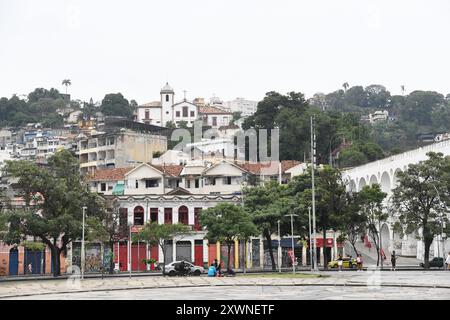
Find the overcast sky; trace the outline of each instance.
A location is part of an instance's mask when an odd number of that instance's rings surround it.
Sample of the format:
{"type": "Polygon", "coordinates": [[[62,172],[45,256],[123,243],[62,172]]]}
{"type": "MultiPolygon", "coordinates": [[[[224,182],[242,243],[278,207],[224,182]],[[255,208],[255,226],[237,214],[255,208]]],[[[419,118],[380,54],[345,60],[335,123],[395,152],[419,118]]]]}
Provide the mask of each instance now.
{"type": "Polygon", "coordinates": [[[168,81],[175,90],[176,98],[181,99],[186,89],[188,98],[201,97],[208,98],[215,94],[225,100],[241,97],[256,100],[261,100],[266,92],[273,90],[283,93],[295,90],[305,93],[307,97],[319,91],[328,93],[341,87],[344,82],[354,85],[384,84],[392,93],[400,94],[400,86],[405,85],[407,92],[417,89],[435,90],[445,94],[450,93],[450,0],[398,0],[394,1],[328,0],[303,1],[297,0],[200,0],[128,1],[98,0],[75,1],[66,0],[0,0],[0,95],[9,97],[13,94],[26,94],[37,87],[54,87],[64,92],[61,81],[67,77],[73,81],[69,91],[75,99],[87,100],[91,97],[96,101],[101,100],[105,93],[122,92],[126,98],[142,103],[159,99],[159,89],[168,81]]]}

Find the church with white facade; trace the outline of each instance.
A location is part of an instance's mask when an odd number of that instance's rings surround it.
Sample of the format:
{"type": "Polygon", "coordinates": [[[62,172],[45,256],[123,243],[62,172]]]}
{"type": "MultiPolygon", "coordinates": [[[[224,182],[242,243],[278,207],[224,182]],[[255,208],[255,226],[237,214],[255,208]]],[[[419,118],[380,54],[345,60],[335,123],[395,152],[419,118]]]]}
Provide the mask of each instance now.
{"type": "Polygon", "coordinates": [[[195,120],[201,120],[203,125],[207,125],[213,128],[217,128],[230,125],[232,117],[232,113],[213,106],[204,106],[195,104],[189,101],[185,98],[181,101],[175,103],[175,93],[172,87],[167,82],[160,92],[160,100],[151,102],[137,106],[135,114],[135,119],[137,122],[164,127],[168,126],[168,123],[172,123],[178,127],[184,122],[188,127],[192,127],[195,120]]]}

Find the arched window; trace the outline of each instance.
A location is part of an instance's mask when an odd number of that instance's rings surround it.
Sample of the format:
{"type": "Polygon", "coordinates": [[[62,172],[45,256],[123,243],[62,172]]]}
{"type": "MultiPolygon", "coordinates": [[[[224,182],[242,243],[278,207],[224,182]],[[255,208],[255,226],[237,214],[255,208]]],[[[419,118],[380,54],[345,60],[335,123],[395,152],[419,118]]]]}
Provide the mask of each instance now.
{"type": "Polygon", "coordinates": [[[138,206],[134,208],[134,225],[144,225],[144,210],[142,206],[138,206]]]}
{"type": "Polygon", "coordinates": [[[183,224],[188,225],[188,216],[189,212],[187,207],[185,206],[181,206],[178,211],[178,221],[183,224]]]}

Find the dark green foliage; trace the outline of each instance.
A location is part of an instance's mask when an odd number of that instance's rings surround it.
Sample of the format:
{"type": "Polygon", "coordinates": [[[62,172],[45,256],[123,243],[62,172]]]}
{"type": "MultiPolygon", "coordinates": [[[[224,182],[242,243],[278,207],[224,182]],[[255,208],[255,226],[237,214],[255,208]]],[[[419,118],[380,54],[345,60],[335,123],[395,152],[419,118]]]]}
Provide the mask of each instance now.
{"type": "Polygon", "coordinates": [[[399,222],[406,227],[406,233],[417,233],[421,231],[420,237],[424,244],[424,264],[427,269],[429,266],[429,256],[431,244],[435,235],[449,230],[443,230],[443,225],[449,223],[446,214],[447,209],[450,202],[450,159],[439,153],[429,152],[428,159],[416,164],[410,164],[405,172],[399,172],[397,176],[398,181],[398,185],[393,191],[392,203],[393,207],[399,214],[399,222]]]}
{"type": "Polygon", "coordinates": [[[100,110],[104,115],[109,116],[120,116],[132,119],[132,117],[135,106],[130,104],[128,100],[124,98],[124,96],[120,93],[109,93],[111,94],[106,94],[104,98],[101,103],[100,110]]]}
{"type": "Polygon", "coordinates": [[[4,241],[9,244],[18,244],[28,236],[40,238],[51,250],[54,267],[54,276],[60,275],[60,257],[61,253],[65,255],[67,251],[67,245],[81,236],[82,222],[82,207],[87,206],[87,216],[96,216],[101,210],[101,204],[97,195],[90,192],[81,179],[77,160],[69,151],[61,150],[50,158],[46,167],[40,167],[35,163],[24,161],[8,161],[4,170],[12,177],[18,178],[16,189],[25,200],[26,209],[7,212],[10,225],[4,241]]]}
{"type": "Polygon", "coordinates": [[[61,111],[66,107],[66,103],[58,91],[59,90],[53,89],[47,90],[43,88],[36,88],[33,92],[29,93],[27,101],[15,95],[9,99],[4,97],[0,99],[0,124],[8,126],[22,126],[28,123],[32,123],[41,122],[45,127],[58,128],[63,127],[63,117],[56,112],[61,111]]]}

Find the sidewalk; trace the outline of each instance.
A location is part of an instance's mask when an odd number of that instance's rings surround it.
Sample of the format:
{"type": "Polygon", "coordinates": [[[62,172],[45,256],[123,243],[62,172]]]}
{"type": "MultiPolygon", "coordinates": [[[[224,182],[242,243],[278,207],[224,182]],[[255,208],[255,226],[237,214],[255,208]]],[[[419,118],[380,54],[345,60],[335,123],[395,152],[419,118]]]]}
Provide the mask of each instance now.
{"type": "Polygon", "coordinates": [[[279,277],[267,273],[263,278],[257,274],[239,275],[235,277],[212,278],[204,276],[198,277],[148,277],[136,276],[130,279],[126,277],[121,277],[102,279],[87,278],[82,281],[78,278],[67,279],[5,282],[0,285],[0,298],[27,296],[31,299],[37,295],[60,293],[89,292],[119,290],[125,290],[190,287],[195,288],[209,286],[333,286],[355,286],[375,288],[382,286],[406,287],[441,288],[450,289],[450,273],[416,271],[418,272],[406,272],[402,271],[377,273],[372,271],[362,272],[320,272],[316,274],[321,277],[307,277],[303,278],[291,277],[286,273],[279,277]]]}
{"type": "MultiPolygon", "coordinates": [[[[56,278],[51,275],[47,274],[45,275],[30,275],[8,276],[0,276],[0,282],[15,281],[51,280],[66,279],[72,275],[64,274],[56,278]]],[[[142,272],[132,271],[132,277],[162,276],[162,272],[158,271],[150,271],[142,272]]],[[[424,269],[418,266],[408,265],[401,265],[396,267],[396,270],[401,271],[423,271],[424,269]]],[[[278,269],[274,271],[270,267],[265,269],[247,269],[246,273],[250,274],[257,273],[279,273],[278,269]]],[[[107,273],[104,273],[103,278],[113,278],[128,277],[130,276],[129,272],[123,271],[123,272],[111,274],[107,273]]],[[[102,278],[101,273],[85,273],[84,278],[102,278]]],[[[296,272],[304,272],[308,273],[311,272],[310,267],[301,266],[296,268],[296,272]]],[[[364,270],[372,270],[376,269],[376,264],[372,264],[368,265],[364,265],[364,270]]],[[[329,269],[325,271],[323,267],[319,266],[319,271],[330,272],[334,272],[339,271],[336,269],[329,269]]],[[[390,271],[391,266],[385,264],[382,271],[390,271]]],[[[292,268],[282,268],[283,273],[288,273],[292,271],[292,268]]],[[[435,271],[443,271],[443,269],[432,268],[426,272],[435,271]]],[[[243,274],[243,269],[235,269],[236,274],[243,274]]],[[[343,269],[344,272],[356,272],[356,269],[343,269]]]]}

